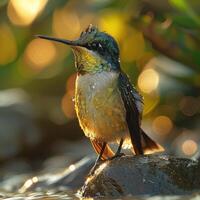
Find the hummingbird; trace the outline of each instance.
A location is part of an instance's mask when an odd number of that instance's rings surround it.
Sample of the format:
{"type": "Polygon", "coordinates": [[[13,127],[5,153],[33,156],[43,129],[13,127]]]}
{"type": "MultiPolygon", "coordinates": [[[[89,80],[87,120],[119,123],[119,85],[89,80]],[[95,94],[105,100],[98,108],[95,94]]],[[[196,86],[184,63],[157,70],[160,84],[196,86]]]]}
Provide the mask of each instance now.
{"type": "Polygon", "coordinates": [[[41,35],[36,36],[40,38],[62,43],[71,46],[75,59],[75,65],[77,72],[75,87],[75,108],[79,123],[84,133],[90,140],[94,148],[98,155],[97,161],[113,158],[121,155],[121,150],[123,146],[127,146],[132,147],[132,150],[135,155],[142,155],[151,152],[163,151],[163,148],[148,136],[141,127],[142,114],[143,110],[143,98],[131,83],[127,75],[123,71],[120,66],[119,49],[117,42],[112,36],[105,32],[100,31],[97,27],[90,24],[81,34],[79,38],[74,41],[41,35]],[[113,142],[118,144],[118,148],[114,154],[108,143],[113,143],[113,142]]]}

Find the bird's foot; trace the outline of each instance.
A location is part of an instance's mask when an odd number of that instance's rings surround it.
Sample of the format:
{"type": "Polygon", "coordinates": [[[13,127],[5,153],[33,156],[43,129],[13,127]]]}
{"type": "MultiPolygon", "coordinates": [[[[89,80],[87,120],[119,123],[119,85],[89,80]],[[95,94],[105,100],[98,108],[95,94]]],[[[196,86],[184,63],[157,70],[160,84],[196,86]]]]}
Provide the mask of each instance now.
{"type": "Polygon", "coordinates": [[[103,161],[101,160],[97,160],[99,161],[96,161],[94,165],[89,172],[88,177],[93,176],[96,169],[101,165],[103,161]]]}
{"type": "Polygon", "coordinates": [[[118,158],[124,156],[125,156],[125,154],[120,152],[121,153],[117,153],[112,157],[108,159],[110,160],[114,160],[112,159],[118,158]]]}

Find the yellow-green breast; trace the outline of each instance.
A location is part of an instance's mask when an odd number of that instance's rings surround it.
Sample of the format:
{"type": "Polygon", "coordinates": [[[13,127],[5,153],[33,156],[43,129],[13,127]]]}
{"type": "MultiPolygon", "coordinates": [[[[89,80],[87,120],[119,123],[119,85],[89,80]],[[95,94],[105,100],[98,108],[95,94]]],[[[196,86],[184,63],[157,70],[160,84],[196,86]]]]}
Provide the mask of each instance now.
{"type": "Polygon", "coordinates": [[[92,139],[108,142],[114,141],[118,140],[122,138],[127,138],[128,130],[125,117],[126,113],[121,97],[120,92],[118,89],[118,80],[119,72],[112,72],[104,71],[98,73],[81,75],[77,76],[76,84],[75,103],[75,107],[81,128],[82,128],[86,136],[92,139]]]}

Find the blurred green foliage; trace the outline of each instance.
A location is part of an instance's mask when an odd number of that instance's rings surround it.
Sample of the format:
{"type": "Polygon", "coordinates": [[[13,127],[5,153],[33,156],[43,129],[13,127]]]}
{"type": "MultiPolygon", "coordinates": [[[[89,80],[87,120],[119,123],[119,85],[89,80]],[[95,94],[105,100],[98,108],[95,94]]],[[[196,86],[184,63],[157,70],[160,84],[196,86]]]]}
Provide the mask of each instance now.
{"type": "MultiPolygon", "coordinates": [[[[62,45],[36,39],[33,35],[40,34],[53,35],[57,37],[72,39],[78,37],[81,31],[85,29],[90,23],[96,24],[101,30],[109,33],[116,38],[120,46],[122,67],[129,75],[145,98],[144,125],[153,136],[162,142],[172,151],[188,156],[193,155],[197,151],[200,138],[199,134],[200,92],[200,2],[195,0],[162,0],[121,0],[117,1],[111,0],[86,0],[82,1],[74,0],[34,0],[11,0],[9,1],[0,1],[0,89],[21,88],[30,96],[30,101],[33,105],[38,120],[43,119],[59,126],[68,123],[69,119],[75,117],[73,106],[74,83],[75,77],[74,58],[69,48],[62,45]]],[[[70,134],[65,128],[67,138],[70,134]]]]}

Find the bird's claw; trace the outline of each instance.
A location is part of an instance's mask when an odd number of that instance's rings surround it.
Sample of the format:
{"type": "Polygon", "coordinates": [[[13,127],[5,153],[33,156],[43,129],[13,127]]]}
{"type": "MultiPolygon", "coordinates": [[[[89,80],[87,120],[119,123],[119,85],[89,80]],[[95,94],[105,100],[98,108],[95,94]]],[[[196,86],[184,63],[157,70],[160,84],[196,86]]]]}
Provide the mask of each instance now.
{"type": "Polygon", "coordinates": [[[121,157],[125,155],[124,153],[116,153],[114,156],[109,159],[109,160],[113,160],[113,159],[121,157]]]}
{"type": "Polygon", "coordinates": [[[93,176],[95,171],[99,166],[102,162],[102,160],[97,160],[99,161],[96,161],[94,165],[89,172],[88,177],[93,176]]]}
{"type": "MultiPolygon", "coordinates": [[[[101,160],[97,160],[94,165],[91,169],[88,175],[88,177],[93,176],[96,169],[101,165],[103,161],[101,160]]],[[[113,159],[121,157],[125,155],[124,153],[118,152],[120,153],[116,153],[113,157],[107,159],[109,160],[113,160],[113,159]]]]}

